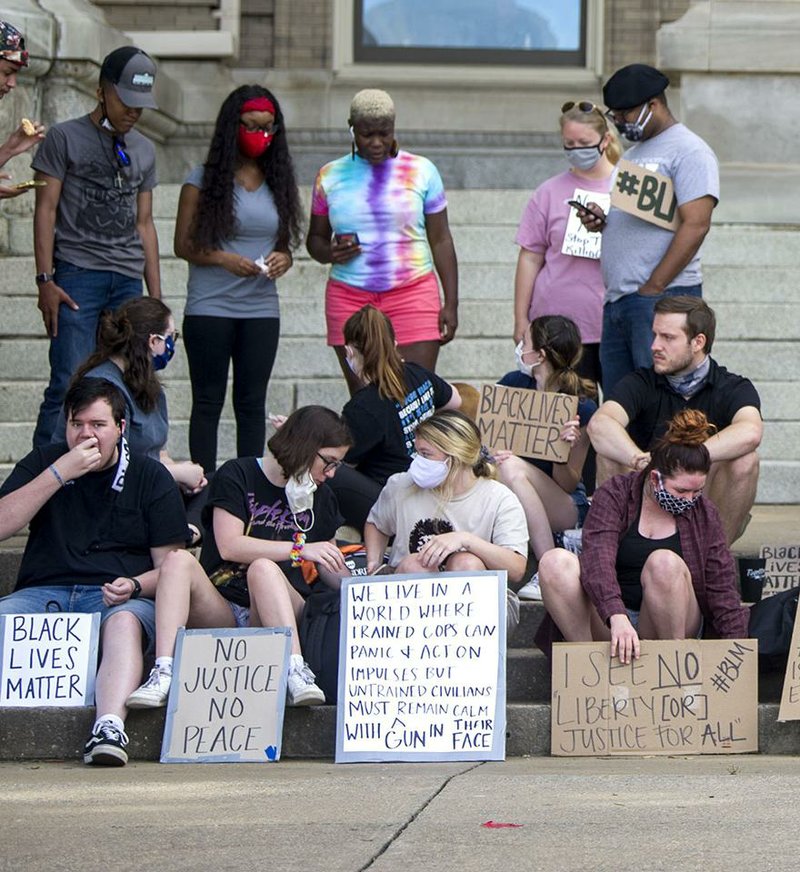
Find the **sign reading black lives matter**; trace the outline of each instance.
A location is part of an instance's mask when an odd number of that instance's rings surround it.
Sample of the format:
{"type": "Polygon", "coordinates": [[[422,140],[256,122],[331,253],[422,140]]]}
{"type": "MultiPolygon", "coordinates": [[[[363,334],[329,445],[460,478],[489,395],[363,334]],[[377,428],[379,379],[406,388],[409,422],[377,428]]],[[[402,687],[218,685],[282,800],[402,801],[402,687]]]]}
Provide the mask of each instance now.
{"type": "Polygon", "coordinates": [[[291,647],[291,630],[283,628],[180,630],[177,638],[173,680],[170,691],[160,762],[273,762],[280,758],[288,665],[291,647]]]}
{"type": "Polygon", "coordinates": [[[88,706],[94,704],[94,694],[100,617],[99,613],[42,613],[38,614],[12,614],[0,616],[0,640],[2,644],[2,657],[0,661],[0,706],[10,707],[88,706]]]}
{"type": "Polygon", "coordinates": [[[624,665],[618,657],[610,658],[610,643],[560,643],[553,646],[551,717],[551,754],[561,756],[734,754],[758,750],[757,688],[758,684],[757,639],[709,640],[641,641],[641,656],[624,665]]]}
{"type": "Polygon", "coordinates": [[[611,205],[654,225],[674,232],[678,228],[680,221],[672,180],[668,177],[624,159],[618,162],[612,185],[611,198],[611,205]]]}
{"type": "Polygon", "coordinates": [[[342,580],[342,590],[336,762],[475,760],[505,760],[505,639],[506,572],[442,573],[342,580]]]}
{"type": "Polygon", "coordinates": [[[570,444],[560,438],[561,430],[566,422],[577,417],[578,398],[560,393],[508,387],[494,384],[481,384],[477,420],[483,443],[492,451],[508,450],[519,456],[565,463],[569,458],[570,444]]]}

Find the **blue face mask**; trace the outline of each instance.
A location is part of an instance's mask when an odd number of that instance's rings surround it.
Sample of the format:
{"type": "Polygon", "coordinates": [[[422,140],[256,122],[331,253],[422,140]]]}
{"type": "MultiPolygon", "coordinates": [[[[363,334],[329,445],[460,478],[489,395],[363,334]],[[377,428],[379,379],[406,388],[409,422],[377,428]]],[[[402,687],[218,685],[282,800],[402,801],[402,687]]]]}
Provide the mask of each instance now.
{"type": "Polygon", "coordinates": [[[156,355],[152,355],[153,367],[156,372],[164,369],[173,357],[175,352],[175,340],[173,336],[167,335],[164,340],[165,349],[163,353],[156,355]]]}

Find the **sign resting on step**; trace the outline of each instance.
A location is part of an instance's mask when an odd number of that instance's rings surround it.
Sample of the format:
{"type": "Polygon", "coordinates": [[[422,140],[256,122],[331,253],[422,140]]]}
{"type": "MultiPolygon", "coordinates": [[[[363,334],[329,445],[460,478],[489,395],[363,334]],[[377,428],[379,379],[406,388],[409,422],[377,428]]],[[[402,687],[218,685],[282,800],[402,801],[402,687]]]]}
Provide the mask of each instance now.
{"type": "Polygon", "coordinates": [[[342,594],[336,752],[336,762],[499,760],[505,759],[506,572],[443,573],[342,579],[342,594]]]}
{"type": "Polygon", "coordinates": [[[610,656],[610,643],[561,643],[553,645],[551,716],[551,754],[558,756],[657,755],[731,754],[758,751],[757,689],[758,685],[757,639],[711,640],[641,641],[641,656],[625,665],[610,656]]]}
{"type": "Polygon", "coordinates": [[[291,631],[287,627],[229,629],[179,630],[160,762],[274,762],[280,758],[288,666],[291,646],[291,631]]]}
{"type": "Polygon", "coordinates": [[[93,704],[98,647],[100,613],[60,613],[12,614],[0,616],[0,639],[2,643],[2,657],[0,661],[0,707],[41,707],[88,706],[93,704]]]}

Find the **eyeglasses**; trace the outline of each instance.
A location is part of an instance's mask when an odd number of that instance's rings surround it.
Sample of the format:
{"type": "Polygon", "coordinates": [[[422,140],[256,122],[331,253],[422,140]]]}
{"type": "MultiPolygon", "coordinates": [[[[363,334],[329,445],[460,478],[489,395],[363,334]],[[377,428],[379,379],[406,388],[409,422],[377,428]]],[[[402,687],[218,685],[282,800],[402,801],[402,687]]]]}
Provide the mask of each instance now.
{"type": "Polygon", "coordinates": [[[260,132],[268,136],[276,134],[279,129],[279,125],[272,123],[262,126],[250,126],[241,121],[240,124],[247,132],[254,133],[260,132]]]}
{"type": "Polygon", "coordinates": [[[323,473],[326,473],[332,470],[336,470],[343,464],[343,460],[334,459],[330,459],[325,457],[318,452],[316,453],[317,457],[324,462],[323,473]]]}
{"type": "Polygon", "coordinates": [[[162,341],[167,341],[167,338],[172,338],[175,343],[180,339],[180,332],[176,330],[174,333],[166,334],[151,334],[162,341]]]}
{"type": "Polygon", "coordinates": [[[563,114],[575,108],[582,112],[587,114],[596,111],[601,114],[601,110],[594,103],[586,101],[581,101],[577,102],[573,101],[568,101],[563,104],[561,108],[561,113],[563,114]]]}
{"type": "Polygon", "coordinates": [[[130,157],[125,149],[125,145],[123,140],[116,136],[112,136],[112,140],[114,153],[118,167],[122,168],[126,168],[131,165],[131,161],[130,157]]]}

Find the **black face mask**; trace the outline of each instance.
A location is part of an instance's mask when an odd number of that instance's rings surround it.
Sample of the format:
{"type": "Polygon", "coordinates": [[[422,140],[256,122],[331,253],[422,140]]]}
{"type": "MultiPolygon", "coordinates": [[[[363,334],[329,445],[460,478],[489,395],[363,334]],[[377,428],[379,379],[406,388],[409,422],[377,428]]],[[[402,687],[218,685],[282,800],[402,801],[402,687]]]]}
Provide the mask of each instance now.
{"type": "Polygon", "coordinates": [[[648,112],[648,104],[644,104],[635,122],[618,122],[614,121],[615,126],[620,135],[631,142],[638,142],[643,139],[646,126],[652,118],[652,110],[648,112]]]}

